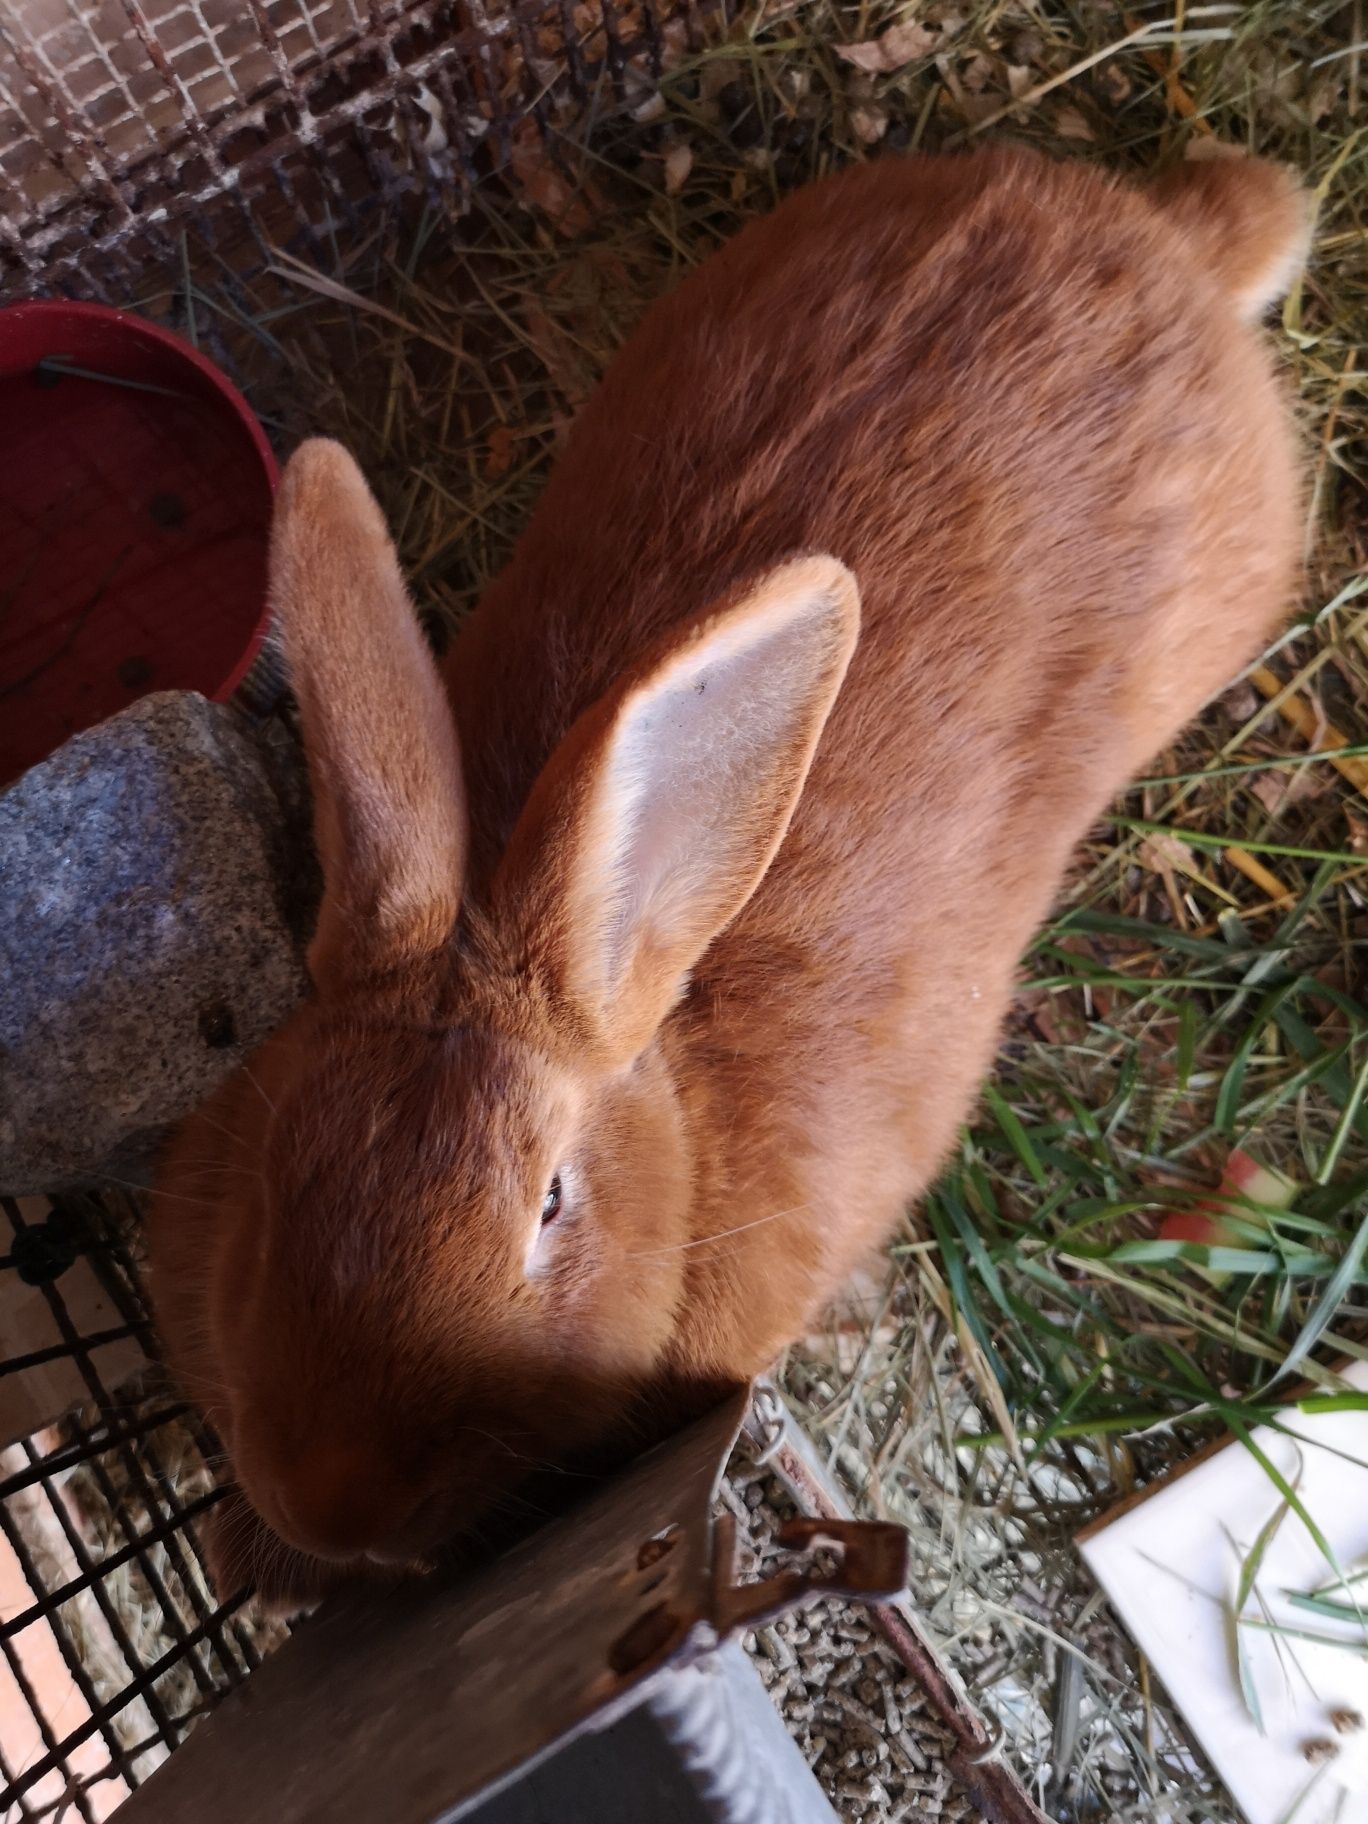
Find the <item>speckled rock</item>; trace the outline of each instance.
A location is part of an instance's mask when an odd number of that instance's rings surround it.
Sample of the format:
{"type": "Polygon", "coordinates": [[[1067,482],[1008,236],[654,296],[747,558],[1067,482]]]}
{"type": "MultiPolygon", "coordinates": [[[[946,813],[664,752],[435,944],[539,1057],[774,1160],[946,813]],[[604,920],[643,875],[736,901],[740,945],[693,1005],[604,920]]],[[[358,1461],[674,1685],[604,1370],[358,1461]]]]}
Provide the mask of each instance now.
{"type": "Polygon", "coordinates": [[[233,711],[186,692],[146,696],[111,721],[76,737],[0,796],[0,1192],[55,1190],[106,1176],[141,1177],[169,1126],[195,1106],[286,1014],[304,989],[302,958],[317,887],[301,763],[284,730],[254,730],[233,711]]]}

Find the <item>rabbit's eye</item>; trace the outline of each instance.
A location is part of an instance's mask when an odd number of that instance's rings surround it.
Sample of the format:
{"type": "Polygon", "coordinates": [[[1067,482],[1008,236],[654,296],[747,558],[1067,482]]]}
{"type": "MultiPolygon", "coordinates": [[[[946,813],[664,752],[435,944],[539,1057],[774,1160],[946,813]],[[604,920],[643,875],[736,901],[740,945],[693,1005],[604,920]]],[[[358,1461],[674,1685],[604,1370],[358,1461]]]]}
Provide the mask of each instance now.
{"type": "Polygon", "coordinates": [[[563,1196],[560,1174],[556,1174],[551,1181],[543,1200],[541,1212],[541,1221],[544,1226],[554,1220],[561,1211],[563,1196]]]}

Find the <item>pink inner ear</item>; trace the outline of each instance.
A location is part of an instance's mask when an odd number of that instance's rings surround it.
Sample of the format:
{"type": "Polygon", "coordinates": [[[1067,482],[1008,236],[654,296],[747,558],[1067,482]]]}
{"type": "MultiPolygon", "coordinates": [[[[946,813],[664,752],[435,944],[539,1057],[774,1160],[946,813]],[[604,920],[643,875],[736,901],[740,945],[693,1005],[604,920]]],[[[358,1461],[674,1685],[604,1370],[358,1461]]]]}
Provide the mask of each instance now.
{"type": "Polygon", "coordinates": [[[493,914],[529,960],[549,1004],[605,1066],[619,1068],[638,1056],[674,1003],[693,964],[755,890],[788,826],[821,733],[855,647],[860,609],[854,577],[832,557],[803,557],[781,566],[707,615],[680,624],[615,690],[585,711],[548,762],[514,831],[494,881],[493,914]]]}
{"type": "Polygon", "coordinates": [[[609,998],[636,966],[676,983],[751,894],[785,828],[853,642],[853,588],[845,572],[824,559],[776,573],[744,605],[722,615],[624,702],[597,784],[580,874],[583,911],[594,932],[594,953],[585,960],[601,994],[609,998]]]}

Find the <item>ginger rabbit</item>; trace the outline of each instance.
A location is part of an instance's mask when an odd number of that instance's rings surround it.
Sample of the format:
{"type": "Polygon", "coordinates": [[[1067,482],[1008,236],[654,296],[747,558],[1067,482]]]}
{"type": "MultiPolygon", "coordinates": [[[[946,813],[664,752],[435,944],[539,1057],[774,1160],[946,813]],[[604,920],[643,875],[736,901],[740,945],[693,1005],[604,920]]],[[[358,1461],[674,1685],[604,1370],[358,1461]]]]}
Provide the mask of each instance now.
{"type": "Polygon", "coordinates": [[[326,890],[309,961],[316,993],[172,1144],[150,1220],[151,1289],[174,1367],[220,1429],[238,1488],[215,1533],[216,1576],[287,1607],[372,1566],[428,1563],[443,1540],[494,1521],[531,1469],[649,1433],[725,1382],[764,1369],[936,1175],[991,1063],[1019,955],[1051,905],[1074,846],[1117,789],[1267,643],[1294,601],[1300,533],[1299,458],[1289,407],[1255,320],[1297,269],[1308,228],[1295,181],[1255,160],[1186,167],[1151,189],[999,147],[967,157],[877,161],[802,191],[739,235],[652,309],[579,417],[526,533],[439,670],[421,639],[381,517],[351,459],[324,441],[297,451],[278,496],[273,594],[301,711],[326,890]]]}

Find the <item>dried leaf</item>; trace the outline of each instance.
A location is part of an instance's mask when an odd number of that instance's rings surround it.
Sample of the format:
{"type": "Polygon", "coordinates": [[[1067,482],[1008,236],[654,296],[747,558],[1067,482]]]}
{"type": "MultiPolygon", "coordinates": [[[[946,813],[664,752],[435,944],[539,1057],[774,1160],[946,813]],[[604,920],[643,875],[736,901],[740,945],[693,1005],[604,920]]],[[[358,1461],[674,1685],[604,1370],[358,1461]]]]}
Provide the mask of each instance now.
{"type": "Polygon", "coordinates": [[[1023,989],[1015,996],[1008,1030],[1018,1031],[1029,1040],[1041,1040],[1052,1045],[1076,1043],[1086,1035],[1087,1023],[1075,995],[1067,991],[1023,989]]]}
{"type": "Polygon", "coordinates": [[[976,127],[981,121],[985,121],[999,112],[1002,104],[998,96],[989,93],[973,92],[961,89],[958,100],[961,113],[970,127],[976,127]]]}
{"type": "Polygon", "coordinates": [[[1093,85],[1097,93],[1114,106],[1121,106],[1132,94],[1132,81],[1119,63],[1108,63],[1102,65],[1093,75],[1093,85]]]}
{"type": "Polygon", "coordinates": [[[837,56],[870,74],[885,74],[899,69],[914,61],[931,55],[939,45],[942,33],[913,22],[894,25],[874,39],[834,46],[837,56]]]}
{"type": "Polygon", "coordinates": [[[734,58],[715,58],[705,62],[700,77],[699,85],[700,99],[704,102],[712,101],[725,89],[733,83],[742,81],[746,75],[746,67],[734,58]]]}
{"type": "Polygon", "coordinates": [[[1278,816],[1297,804],[1322,796],[1327,786],[1326,776],[1317,769],[1307,766],[1285,772],[1273,771],[1252,775],[1247,782],[1250,790],[1270,816],[1278,816]]]}
{"type": "Polygon", "coordinates": [[[1030,68],[1022,64],[1008,63],[1006,67],[1007,84],[1009,92],[1014,99],[1020,99],[1033,85],[1034,80],[1030,68]]]}
{"type": "Polygon", "coordinates": [[[1040,32],[1030,25],[1016,28],[1008,37],[1004,47],[1010,66],[1028,66],[1039,61],[1043,53],[1044,45],[1040,32]]]}
{"type": "Polygon", "coordinates": [[[993,75],[993,65],[989,58],[981,53],[977,53],[961,67],[961,79],[965,88],[971,93],[978,94],[986,88],[993,75]]]}
{"type": "Polygon", "coordinates": [[[421,125],[415,128],[419,148],[423,155],[430,159],[435,159],[448,148],[448,140],[441,105],[426,84],[420,84],[412,99],[415,110],[422,118],[421,125]]]}
{"type": "Polygon", "coordinates": [[[484,466],[486,477],[496,478],[506,473],[512,463],[513,447],[513,436],[509,426],[501,424],[495,427],[488,439],[488,452],[484,466]]]}
{"type": "Polygon", "coordinates": [[[681,140],[671,145],[665,156],[664,165],[666,194],[672,197],[680,195],[693,167],[694,159],[693,150],[689,143],[681,140]]]}
{"type": "Polygon", "coordinates": [[[1242,725],[1252,719],[1260,706],[1261,699],[1251,683],[1245,680],[1233,686],[1220,696],[1220,704],[1237,724],[1242,725]]]}
{"type": "Polygon", "coordinates": [[[875,145],[887,131],[889,120],[887,113],[880,109],[869,106],[857,106],[850,111],[850,124],[855,137],[864,145],[875,145]]]}
{"type": "Polygon", "coordinates": [[[1274,772],[1251,775],[1247,782],[1248,788],[1270,816],[1276,816],[1281,809],[1288,794],[1290,781],[1274,772]]]}
{"type": "Polygon", "coordinates": [[[597,193],[586,178],[573,184],[549,157],[534,119],[528,119],[517,132],[513,148],[511,166],[514,178],[521,187],[529,204],[546,217],[554,228],[567,237],[573,237],[588,228],[599,203],[597,193]]]}
{"type": "Polygon", "coordinates": [[[1095,140],[1095,133],[1083,114],[1077,108],[1066,105],[1057,110],[1054,119],[1055,130],[1060,137],[1071,140],[1091,142],[1095,140]]]}
{"type": "Polygon", "coordinates": [[[582,360],[576,348],[556,322],[529,293],[521,303],[520,312],[529,345],[539,359],[554,390],[571,408],[577,408],[590,390],[591,381],[583,370],[582,360]]]}
{"type": "Polygon", "coordinates": [[[1336,112],[1344,103],[1340,79],[1332,69],[1324,73],[1319,80],[1310,85],[1307,95],[1307,112],[1311,120],[1319,125],[1336,112]]]}
{"type": "Polygon", "coordinates": [[[1180,840],[1164,832],[1156,832],[1147,836],[1139,846],[1138,854],[1142,863],[1153,871],[1162,874],[1170,870],[1189,871],[1193,868],[1193,856],[1190,848],[1180,840]]]}

